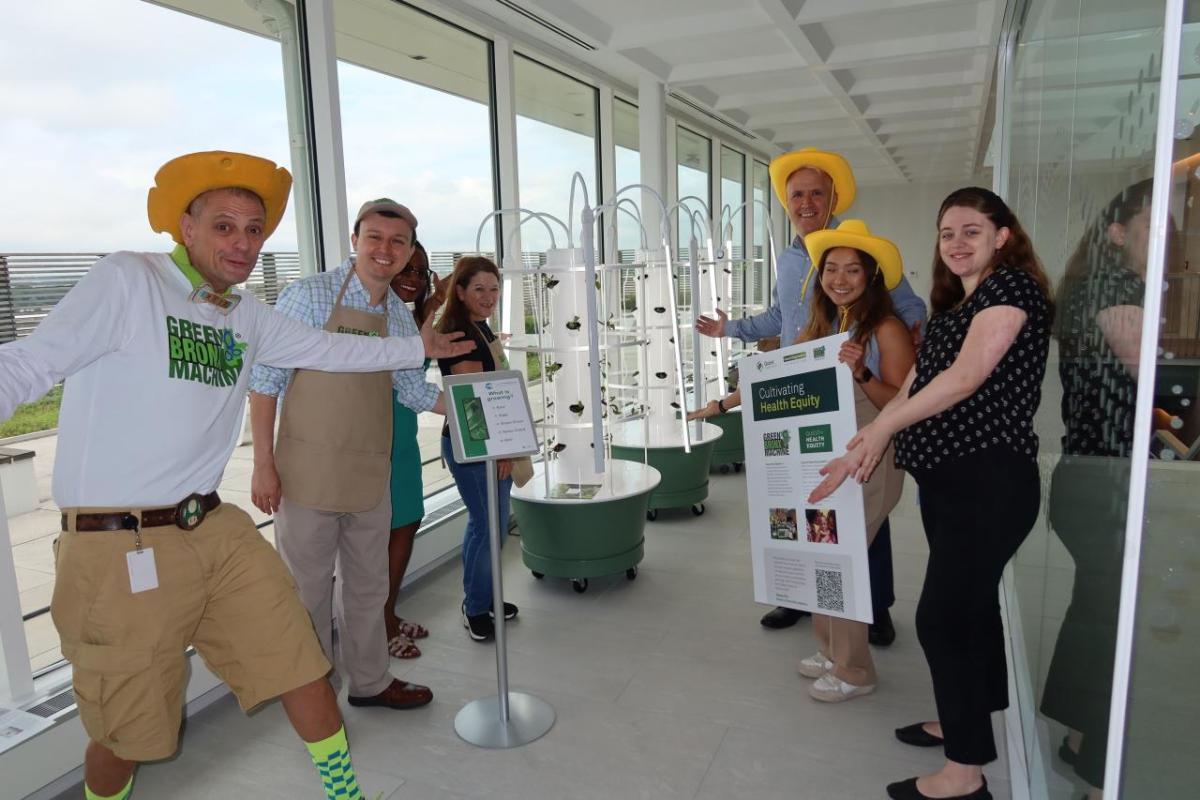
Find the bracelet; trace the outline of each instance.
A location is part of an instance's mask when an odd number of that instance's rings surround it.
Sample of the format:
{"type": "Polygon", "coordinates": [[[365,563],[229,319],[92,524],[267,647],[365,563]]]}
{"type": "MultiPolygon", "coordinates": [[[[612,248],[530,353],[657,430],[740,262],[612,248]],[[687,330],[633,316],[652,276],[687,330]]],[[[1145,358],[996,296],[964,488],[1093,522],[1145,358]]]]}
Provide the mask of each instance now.
{"type": "Polygon", "coordinates": [[[727,411],[723,404],[723,398],[719,398],[716,402],[720,414],[725,414],[727,411]]]}

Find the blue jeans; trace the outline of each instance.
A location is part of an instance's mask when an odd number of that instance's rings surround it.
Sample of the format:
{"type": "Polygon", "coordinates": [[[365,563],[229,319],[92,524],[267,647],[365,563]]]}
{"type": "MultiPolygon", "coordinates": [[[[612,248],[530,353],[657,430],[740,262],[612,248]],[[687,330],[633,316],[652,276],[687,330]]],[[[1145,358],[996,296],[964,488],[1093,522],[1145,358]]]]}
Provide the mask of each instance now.
{"type": "MultiPolygon", "coordinates": [[[[487,462],[464,464],[455,463],[450,438],[442,436],[442,453],[468,511],[468,517],[462,549],[463,581],[466,615],[471,616],[487,613],[492,606],[492,583],[488,521],[487,476],[485,470],[490,466],[487,462]]],[[[509,500],[513,480],[509,478],[498,482],[500,537],[501,547],[506,537],[509,517],[509,500]]]]}

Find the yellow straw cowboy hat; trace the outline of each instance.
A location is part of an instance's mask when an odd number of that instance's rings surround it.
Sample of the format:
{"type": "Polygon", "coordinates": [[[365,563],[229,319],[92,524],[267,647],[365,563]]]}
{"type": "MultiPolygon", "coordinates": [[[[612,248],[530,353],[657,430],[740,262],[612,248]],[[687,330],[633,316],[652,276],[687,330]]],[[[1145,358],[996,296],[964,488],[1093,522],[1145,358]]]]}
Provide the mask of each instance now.
{"type": "Polygon", "coordinates": [[[832,180],[837,202],[832,212],[836,215],[843,213],[852,205],[856,194],[856,186],[852,170],[847,160],[838,154],[813,148],[805,148],[778,156],[769,164],[769,175],[778,200],[786,209],[787,205],[787,182],[790,176],[799,169],[806,167],[813,167],[829,175],[832,180]]]}
{"type": "Polygon", "coordinates": [[[819,265],[824,254],[831,249],[842,247],[851,248],[867,253],[875,259],[887,289],[891,290],[900,284],[903,272],[901,255],[895,244],[888,239],[872,235],[865,221],[854,219],[844,220],[836,229],[816,231],[807,235],[804,241],[813,265],[819,265]]]}
{"type": "Polygon", "coordinates": [[[155,185],[149,191],[147,201],[148,216],[151,228],[156,232],[168,232],[177,243],[184,243],[179,220],[192,201],[203,192],[225,188],[244,188],[257,194],[264,204],[266,215],[264,234],[268,238],[279,224],[287,204],[292,178],[287,170],[266,159],[246,154],[222,151],[209,151],[189,154],[170,160],[159,169],[155,176],[155,185]]]}

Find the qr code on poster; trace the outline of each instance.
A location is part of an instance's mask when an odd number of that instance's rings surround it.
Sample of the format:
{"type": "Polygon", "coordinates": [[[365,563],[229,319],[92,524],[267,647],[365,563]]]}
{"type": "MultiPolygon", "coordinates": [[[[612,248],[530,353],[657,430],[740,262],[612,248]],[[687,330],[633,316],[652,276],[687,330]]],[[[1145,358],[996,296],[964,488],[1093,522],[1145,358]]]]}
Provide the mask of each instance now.
{"type": "Polygon", "coordinates": [[[817,595],[817,609],[840,612],[845,612],[844,601],[843,578],[842,572],[815,568],[817,595]]]}

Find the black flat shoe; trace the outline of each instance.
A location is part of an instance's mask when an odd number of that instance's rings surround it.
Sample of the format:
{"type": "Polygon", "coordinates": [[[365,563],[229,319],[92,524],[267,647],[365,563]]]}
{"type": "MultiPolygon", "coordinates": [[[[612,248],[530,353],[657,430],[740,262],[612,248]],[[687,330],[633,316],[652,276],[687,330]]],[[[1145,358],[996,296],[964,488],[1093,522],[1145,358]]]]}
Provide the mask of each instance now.
{"type": "Polygon", "coordinates": [[[917,747],[935,747],[944,745],[944,739],[925,731],[923,727],[924,723],[920,722],[904,727],[895,729],[895,736],[900,742],[917,747]]]}
{"type": "Polygon", "coordinates": [[[875,615],[875,622],[869,625],[868,632],[868,643],[877,647],[886,647],[891,645],[896,637],[896,632],[889,613],[886,609],[875,615]]]}
{"type": "MultiPolygon", "coordinates": [[[[917,787],[917,778],[914,777],[900,782],[889,784],[887,788],[888,796],[894,800],[935,800],[923,794],[917,787]]],[[[986,776],[980,788],[968,794],[952,796],[940,800],[993,800],[993,796],[988,792],[986,776]]]]}
{"type": "Polygon", "coordinates": [[[1064,736],[1058,752],[1059,757],[1065,764],[1073,766],[1078,758],[1078,753],[1069,747],[1069,737],[1064,736]]]}
{"type": "Polygon", "coordinates": [[[777,607],[771,611],[766,613],[760,620],[761,626],[771,629],[783,629],[795,625],[801,618],[811,616],[811,612],[781,607],[777,607]]]}

